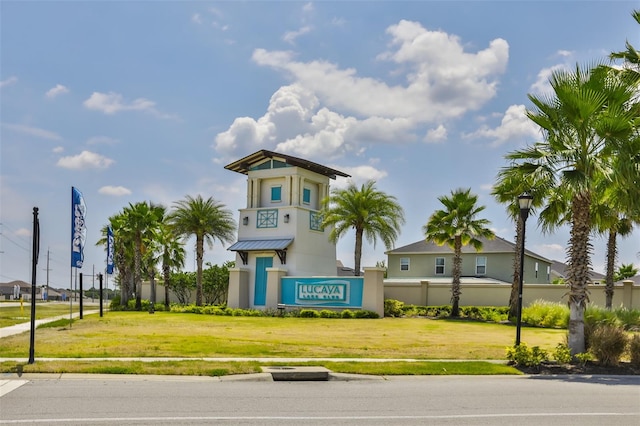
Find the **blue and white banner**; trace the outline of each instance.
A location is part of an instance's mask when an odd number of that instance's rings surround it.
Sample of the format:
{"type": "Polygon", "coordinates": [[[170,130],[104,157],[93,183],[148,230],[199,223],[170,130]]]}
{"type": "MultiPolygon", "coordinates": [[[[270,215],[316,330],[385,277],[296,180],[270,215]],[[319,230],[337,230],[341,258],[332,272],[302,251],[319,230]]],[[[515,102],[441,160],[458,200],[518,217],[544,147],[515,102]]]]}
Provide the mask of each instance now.
{"type": "Polygon", "coordinates": [[[112,227],[108,225],[107,230],[107,259],[106,274],[113,274],[114,264],[114,237],[112,227]]]}
{"type": "Polygon", "coordinates": [[[86,227],[85,222],[86,206],[81,192],[74,187],[72,187],[72,209],[71,248],[71,267],[82,268],[84,256],[83,252],[86,239],[86,227]]]}

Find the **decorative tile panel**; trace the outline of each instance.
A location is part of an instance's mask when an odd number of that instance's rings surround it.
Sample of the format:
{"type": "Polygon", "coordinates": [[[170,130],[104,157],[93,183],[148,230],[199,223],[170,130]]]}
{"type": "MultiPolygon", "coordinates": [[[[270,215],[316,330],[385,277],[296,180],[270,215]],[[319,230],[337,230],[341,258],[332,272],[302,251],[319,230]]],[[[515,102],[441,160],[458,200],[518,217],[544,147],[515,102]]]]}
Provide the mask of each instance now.
{"type": "Polygon", "coordinates": [[[278,219],[278,209],[269,209],[267,210],[261,210],[257,211],[257,228],[276,228],[278,219]]]}

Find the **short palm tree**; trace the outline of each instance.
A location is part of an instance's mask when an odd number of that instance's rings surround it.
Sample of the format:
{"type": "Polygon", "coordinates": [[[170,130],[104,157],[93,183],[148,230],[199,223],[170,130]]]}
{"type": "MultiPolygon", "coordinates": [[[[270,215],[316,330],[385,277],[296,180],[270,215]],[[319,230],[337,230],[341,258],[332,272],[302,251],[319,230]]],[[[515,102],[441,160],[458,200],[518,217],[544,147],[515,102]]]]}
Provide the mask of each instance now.
{"type": "Polygon", "coordinates": [[[363,237],[375,246],[378,238],[382,240],[387,250],[392,248],[399,234],[401,225],[405,222],[403,209],[398,203],[395,197],[378,190],[375,186],[375,181],[369,180],[359,188],[352,181],[345,189],[333,189],[331,195],[323,200],[323,208],[322,212],[323,220],[322,227],[332,227],[329,236],[330,241],[335,243],[352,228],[355,232],[354,269],[356,276],[360,275],[363,237]]]}
{"type": "Polygon", "coordinates": [[[155,237],[158,245],[162,271],[162,275],[164,283],[165,297],[165,305],[168,309],[170,305],[170,299],[169,292],[171,284],[171,274],[178,269],[183,267],[185,262],[185,254],[184,245],[178,239],[169,226],[164,221],[155,237]]]}
{"type": "Polygon", "coordinates": [[[486,207],[477,205],[477,196],[472,194],[470,189],[458,189],[451,192],[451,196],[442,196],[438,198],[445,209],[435,211],[423,227],[424,234],[427,241],[432,241],[441,246],[447,244],[454,252],[452,288],[452,304],[451,317],[459,317],[459,301],[461,293],[460,282],[462,267],[462,246],[472,245],[477,251],[481,251],[482,245],[481,237],[492,239],[496,236],[487,226],[491,223],[486,219],[482,219],[477,217],[486,207]]]}
{"type": "Polygon", "coordinates": [[[146,242],[153,241],[154,235],[164,212],[164,207],[153,204],[149,202],[139,202],[135,204],[131,204],[122,211],[125,217],[126,226],[123,230],[126,238],[131,239],[134,243],[134,266],[133,270],[136,296],[136,309],[141,310],[142,277],[143,257],[147,247],[146,242]]]}
{"type": "Polygon", "coordinates": [[[175,234],[184,238],[196,237],[196,263],[197,267],[196,282],[196,306],[202,306],[202,272],[205,240],[211,248],[216,239],[223,243],[232,241],[235,237],[236,225],[230,210],[225,209],[225,205],[216,201],[211,197],[204,199],[199,195],[194,198],[187,195],[185,199],[174,203],[174,208],[167,219],[175,234]]]}

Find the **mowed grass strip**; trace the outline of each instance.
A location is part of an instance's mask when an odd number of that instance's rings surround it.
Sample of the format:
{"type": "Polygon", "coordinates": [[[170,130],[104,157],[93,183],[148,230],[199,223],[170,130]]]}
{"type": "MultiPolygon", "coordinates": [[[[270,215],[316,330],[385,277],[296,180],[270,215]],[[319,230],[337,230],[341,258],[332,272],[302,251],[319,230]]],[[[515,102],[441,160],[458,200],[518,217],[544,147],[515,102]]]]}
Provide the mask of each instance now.
{"type": "MultiPolygon", "coordinates": [[[[17,373],[21,375],[27,373],[84,374],[120,374],[153,375],[221,376],[260,373],[262,365],[292,365],[281,363],[236,362],[226,362],[195,360],[142,362],[142,361],[50,361],[41,362],[36,360],[34,364],[17,363],[12,361],[0,363],[0,373],[17,373]]],[[[339,362],[315,361],[313,362],[296,362],[295,366],[323,366],[333,372],[338,373],[392,376],[393,375],[518,375],[523,373],[514,368],[506,365],[479,361],[457,362],[428,361],[424,362],[339,362]]]]}
{"type": "MultiPolygon", "coordinates": [[[[22,308],[19,306],[3,306],[0,303],[0,327],[6,327],[31,321],[31,301],[25,301],[22,308]]],[[[38,302],[36,305],[36,320],[64,315],[69,315],[71,310],[69,303],[49,302],[38,302]]],[[[99,306],[85,306],[84,311],[99,309],[99,306]]],[[[72,307],[74,312],[79,312],[78,302],[74,302],[72,307]]]]}
{"type": "MultiPolygon", "coordinates": [[[[152,315],[145,312],[109,312],[102,319],[97,315],[88,315],[82,320],[74,321],[72,326],[39,328],[35,335],[35,358],[150,357],[252,357],[430,359],[505,360],[505,348],[514,344],[515,327],[509,325],[451,320],[433,320],[421,318],[343,319],[248,317],[233,317],[157,312],[152,315]]],[[[522,342],[550,350],[565,339],[566,330],[525,328],[522,332],[522,342]]],[[[29,354],[29,333],[0,339],[0,358],[24,358],[29,354]]]]}

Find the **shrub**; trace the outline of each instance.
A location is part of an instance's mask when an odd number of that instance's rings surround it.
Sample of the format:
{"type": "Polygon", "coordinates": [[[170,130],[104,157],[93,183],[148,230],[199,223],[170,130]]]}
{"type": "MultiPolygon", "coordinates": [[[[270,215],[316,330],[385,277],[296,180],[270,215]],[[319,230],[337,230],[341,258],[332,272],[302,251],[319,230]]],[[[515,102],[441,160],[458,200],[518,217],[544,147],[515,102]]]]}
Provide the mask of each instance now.
{"type": "Polygon", "coordinates": [[[379,314],[373,311],[365,310],[359,310],[354,313],[355,318],[369,318],[374,319],[379,318],[379,314]]]}
{"type": "Polygon", "coordinates": [[[547,361],[549,357],[546,351],[537,346],[529,348],[526,344],[522,343],[519,345],[507,348],[507,359],[517,366],[530,367],[538,367],[542,362],[547,361]]]}
{"type": "Polygon", "coordinates": [[[626,349],[628,338],[624,329],[620,326],[608,324],[600,324],[592,332],[590,338],[590,351],[601,365],[617,365],[626,349]]]}
{"type": "Polygon", "coordinates": [[[560,343],[556,346],[553,356],[558,364],[569,364],[572,360],[571,352],[569,347],[566,344],[560,343]]]}
{"type": "Polygon", "coordinates": [[[339,314],[337,312],[326,309],[322,309],[319,314],[321,318],[339,318],[339,314]]]}
{"type": "Polygon", "coordinates": [[[392,299],[386,299],[384,302],[384,317],[400,317],[404,315],[404,302],[392,299]]]}
{"type": "Polygon", "coordinates": [[[350,319],[354,317],[354,313],[350,310],[346,309],[341,312],[341,318],[348,319],[350,319]]]}
{"type": "Polygon", "coordinates": [[[567,306],[563,304],[550,302],[542,300],[536,300],[530,305],[522,309],[522,322],[523,322],[532,326],[551,328],[566,328],[569,320],[569,310],[567,306]]]}
{"type": "Polygon", "coordinates": [[[318,312],[316,310],[308,309],[302,309],[299,316],[302,318],[317,318],[320,316],[318,312]]]}
{"type": "Polygon", "coordinates": [[[640,367],[640,334],[635,334],[629,341],[629,348],[630,360],[631,364],[635,367],[640,367]]]}

